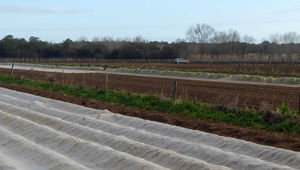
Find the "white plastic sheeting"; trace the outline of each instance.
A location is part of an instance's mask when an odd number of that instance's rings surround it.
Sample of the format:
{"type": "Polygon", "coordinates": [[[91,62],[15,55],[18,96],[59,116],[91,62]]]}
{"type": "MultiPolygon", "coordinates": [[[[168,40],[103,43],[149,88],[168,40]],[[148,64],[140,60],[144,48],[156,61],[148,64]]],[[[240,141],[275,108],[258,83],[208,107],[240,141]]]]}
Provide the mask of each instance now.
{"type": "MultiPolygon", "coordinates": [[[[292,77],[277,77],[253,75],[241,74],[232,74],[214,73],[202,72],[174,71],[166,70],[146,69],[142,69],[136,68],[138,69],[120,68],[109,68],[105,70],[103,67],[89,66],[91,67],[79,66],[65,66],[45,65],[37,64],[15,63],[15,69],[28,70],[35,69],[33,70],[52,72],[78,73],[107,73],[114,74],[133,75],[137,75],[154,77],[171,78],[188,79],[197,80],[201,80],[235,82],[248,82],[256,84],[270,84],[279,85],[300,86],[300,78],[292,77]]],[[[11,68],[11,64],[5,63],[0,64],[0,68],[11,68]]]]}
{"type": "Polygon", "coordinates": [[[0,167],[18,169],[13,162],[19,162],[32,169],[155,169],[263,169],[300,169],[300,153],[256,144],[249,142],[182,128],[111,113],[106,111],[92,109],[72,104],[0,88],[0,157],[6,157],[5,161],[0,161],[0,167]]]}
{"type": "Polygon", "coordinates": [[[121,68],[118,68],[114,69],[108,69],[107,71],[111,72],[122,73],[139,74],[146,75],[150,75],[165,76],[183,78],[201,79],[216,80],[238,81],[252,82],[263,83],[278,84],[282,84],[299,85],[300,83],[300,78],[290,77],[273,77],[269,76],[269,77],[257,75],[237,74],[212,73],[204,72],[200,72],[178,71],[161,70],[149,69],[135,69],[121,68]]]}

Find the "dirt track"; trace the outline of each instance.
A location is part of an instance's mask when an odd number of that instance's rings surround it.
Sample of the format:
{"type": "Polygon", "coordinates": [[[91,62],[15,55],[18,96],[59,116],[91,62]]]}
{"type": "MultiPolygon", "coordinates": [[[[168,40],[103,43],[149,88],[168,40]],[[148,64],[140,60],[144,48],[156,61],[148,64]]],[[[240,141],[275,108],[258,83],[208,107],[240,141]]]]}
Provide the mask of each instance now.
{"type": "MultiPolygon", "coordinates": [[[[284,102],[286,102],[291,108],[298,109],[299,105],[299,101],[300,87],[290,87],[267,85],[248,84],[244,83],[212,82],[196,80],[186,80],[170,78],[156,78],[150,77],[108,74],[107,88],[111,90],[119,90],[129,92],[139,93],[154,94],[163,98],[169,97],[173,97],[174,91],[174,81],[177,80],[177,100],[191,100],[196,103],[203,102],[215,104],[215,105],[228,107],[253,108],[263,110],[272,110],[284,102]]],[[[101,73],[57,73],[20,70],[15,70],[14,75],[21,78],[28,78],[49,81],[56,83],[61,83],[79,86],[85,86],[93,88],[106,88],[105,74],[101,73]]],[[[0,69],[0,74],[9,74],[11,70],[7,69],[0,69]]]]}

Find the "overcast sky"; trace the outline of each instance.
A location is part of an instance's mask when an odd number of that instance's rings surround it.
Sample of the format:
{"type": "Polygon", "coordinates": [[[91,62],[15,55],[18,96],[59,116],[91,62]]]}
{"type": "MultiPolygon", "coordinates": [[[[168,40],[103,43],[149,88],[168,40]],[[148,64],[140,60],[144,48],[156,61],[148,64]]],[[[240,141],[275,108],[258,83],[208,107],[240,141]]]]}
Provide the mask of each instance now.
{"type": "Polygon", "coordinates": [[[295,31],[300,33],[300,0],[21,0],[0,0],[0,37],[11,34],[17,37],[23,37],[27,39],[31,36],[36,36],[43,40],[54,42],[60,42],[68,38],[75,40],[82,36],[86,36],[90,40],[94,37],[99,37],[110,36],[115,38],[122,37],[133,37],[140,35],[148,40],[167,41],[171,42],[179,38],[185,38],[185,33],[189,26],[199,23],[205,23],[211,25],[219,31],[224,31],[230,29],[235,29],[242,33],[251,35],[259,41],[273,33],[282,33],[290,31],[295,31]]]}

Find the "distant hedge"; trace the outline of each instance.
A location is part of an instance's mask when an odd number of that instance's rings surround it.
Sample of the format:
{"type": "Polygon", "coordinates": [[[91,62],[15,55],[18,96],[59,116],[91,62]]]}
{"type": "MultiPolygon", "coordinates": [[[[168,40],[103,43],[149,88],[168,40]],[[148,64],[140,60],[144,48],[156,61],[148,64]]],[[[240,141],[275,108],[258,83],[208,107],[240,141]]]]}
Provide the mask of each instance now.
{"type": "Polygon", "coordinates": [[[218,59],[219,56],[233,56],[241,58],[250,54],[256,54],[256,56],[261,57],[269,56],[271,58],[274,56],[283,56],[280,60],[295,60],[295,55],[297,60],[300,55],[300,44],[277,44],[266,41],[259,44],[253,44],[237,42],[215,43],[196,43],[178,42],[174,43],[160,42],[141,42],[119,41],[97,41],[93,42],[87,41],[73,41],[69,39],[66,40],[61,43],[51,43],[39,40],[37,37],[31,37],[28,41],[22,38],[15,38],[9,34],[0,41],[0,58],[24,58],[28,57],[35,58],[66,58],[73,57],[82,58],[113,59],[172,59],[178,57],[185,57],[185,58],[197,55],[200,56],[210,56],[218,59]]]}

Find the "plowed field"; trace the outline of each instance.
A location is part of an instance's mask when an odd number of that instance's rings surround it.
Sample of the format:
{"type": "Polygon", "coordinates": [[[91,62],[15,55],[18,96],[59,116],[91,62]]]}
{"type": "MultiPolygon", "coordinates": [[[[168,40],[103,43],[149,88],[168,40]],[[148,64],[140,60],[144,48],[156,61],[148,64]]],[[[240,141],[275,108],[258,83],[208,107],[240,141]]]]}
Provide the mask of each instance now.
{"type": "MultiPolygon", "coordinates": [[[[174,97],[174,91],[175,89],[174,82],[177,81],[177,86],[176,99],[181,100],[191,100],[196,103],[203,102],[215,104],[217,106],[223,106],[232,108],[236,107],[245,108],[253,108],[263,110],[272,110],[284,102],[288,104],[292,109],[299,109],[299,101],[300,87],[294,87],[274,85],[252,84],[247,82],[243,83],[217,82],[209,81],[191,80],[171,78],[145,77],[141,75],[137,76],[129,75],[109,74],[107,82],[105,73],[65,73],[45,72],[22,70],[15,70],[14,75],[21,78],[30,78],[32,79],[50,81],[56,83],[60,83],[79,86],[84,86],[94,88],[106,88],[112,90],[118,90],[137,93],[156,95],[163,98],[170,97],[174,97]]],[[[10,74],[10,69],[0,69],[0,74],[10,74]]]]}

